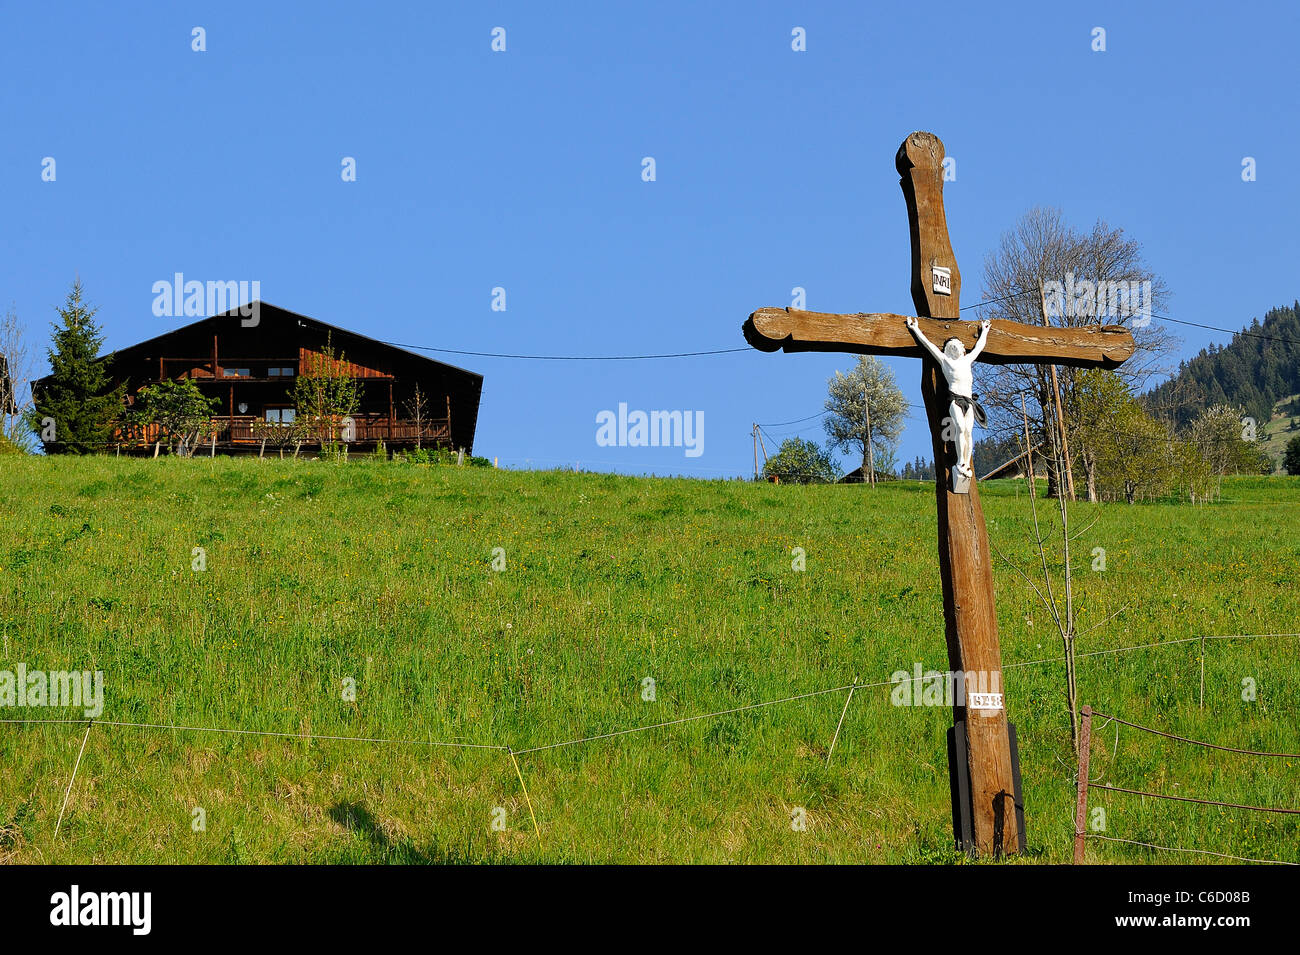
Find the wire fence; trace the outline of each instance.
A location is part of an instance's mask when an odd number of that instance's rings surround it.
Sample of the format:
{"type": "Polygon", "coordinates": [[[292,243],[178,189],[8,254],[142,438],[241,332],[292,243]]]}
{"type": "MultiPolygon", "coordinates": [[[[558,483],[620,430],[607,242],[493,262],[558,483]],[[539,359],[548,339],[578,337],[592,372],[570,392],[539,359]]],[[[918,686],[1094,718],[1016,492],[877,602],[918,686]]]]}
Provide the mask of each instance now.
{"type": "Polygon", "coordinates": [[[1296,865],[1300,863],[1240,856],[1192,847],[1170,847],[1139,841],[1106,836],[1087,830],[1088,793],[1097,790],[1156,799],[1253,812],[1300,816],[1300,807],[1256,806],[1205,798],[1153,792],[1092,781],[1089,776],[1092,719],[1095,717],[1128,726],[1137,730],[1188,745],[1246,756],[1288,759],[1300,759],[1300,754],[1251,750],[1198,740],[1140,724],[1084,706],[1081,712],[1078,773],[1076,779],[1076,800],[1074,862],[1079,865],[1085,861],[1085,847],[1087,839],[1136,845],[1159,851],[1178,852],[1220,857],[1236,861],[1266,864],[1296,865]]]}
{"type": "MultiPolygon", "coordinates": [[[[517,757],[627,736],[838,693],[848,693],[825,758],[828,765],[856,690],[898,686],[896,679],[861,684],[856,677],[851,683],[689,716],[518,749],[504,743],[449,741],[397,737],[355,736],[84,718],[0,718],[0,724],[85,726],[85,733],[65,792],[54,834],[57,838],[93,726],[158,731],[200,733],[308,741],[400,745],[501,752],[508,756],[519,783],[540,846],[542,835],[517,757]]],[[[1214,635],[1176,639],[1132,646],[1108,648],[1075,655],[1079,657],[1110,655],[1209,640],[1244,640],[1300,637],[1300,632],[1214,635]]],[[[1095,712],[1085,706],[1085,728],[1092,714],[1175,740],[1246,755],[1300,758],[1300,754],[1259,752],[1211,744],[1168,733],[1095,712]]],[[[1300,809],[1257,807],[1149,793],[1090,782],[1086,787],[1257,811],[1300,814],[1300,809]]],[[[1064,662],[1068,658],[1061,656],[1004,664],[1005,669],[1064,662]]],[[[1079,779],[1087,783],[1086,759],[1081,765],[1079,779]]],[[[1272,860],[1245,859],[1241,861],[1276,862],[1272,860]]],[[[1080,861],[1079,848],[1076,842],[1076,861],[1080,861]]],[[[1200,850],[1182,849],[1176,851],[1196,852],[1200,850]]],[[[1076,837],[1083,833],[1077,825],[1076,837]]],[[[1086,741],[1081,737],[1081,751],[1086,741]]]]}

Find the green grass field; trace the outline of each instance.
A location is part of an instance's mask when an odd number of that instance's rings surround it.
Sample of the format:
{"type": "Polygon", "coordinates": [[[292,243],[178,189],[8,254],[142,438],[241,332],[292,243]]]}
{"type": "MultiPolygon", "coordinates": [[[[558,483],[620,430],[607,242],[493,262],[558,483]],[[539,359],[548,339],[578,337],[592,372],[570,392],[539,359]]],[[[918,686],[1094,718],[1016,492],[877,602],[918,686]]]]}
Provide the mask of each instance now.
{"type": "Polygon", "coordinates": [[[1272,416],[1265,424],[1260,440],[1261,449],[1277,464],[1275,469],[1277,473],[1283,473],[1282,462],[1285,457],[1286,445],[1300,434],[1300,415],[1287,413],[1293,406],[1293,402],[1300,396],[1292,395],[1275,403],[1272,416]]]}
{"type": "MultiPolygon", "coordinates": [[[[806,487],[354,462],[7,458],[0,462],[0,669],[104,670],[106,721],[507,745],[516,751],[860,682],[877,683],[916,664],[946,670],[931,484],[806,487]],[[792,570],[793,547],[805,548],[806,571],[792,570]],[[192,571],[194,547],[205,549],[207,570],[192,571]],[[496,547],[505,548],[505,571],[491,568],[496,547]],[[644,678],[655,680],[655,701],[643,700],[644,678]]],[[[889,686],[856,691],[829,766],[825,758],[847,694],[842,692],[518,756],[542,836],[537,839],[510,755],[502,751],[93,726],[57,839],[53,834],[85,724],[0,725],[0,860],[49,863],[392,862],[953,862],[944,735],[952,714],[944,707],[892,707],[889,686]]],[[[1072,524],[1081,630],[1128,609],[1080,639],[1081,652],[1200,636],[1300,631],[1300,478],[1227,479],[1219,504],[1074,505],[1072,524]],[[1106,548],[1106,572],[1090,571],[1092,548],[1106,548]]],[[[1175,733],[1247,749],[1300,751],[1298,640],[1281,637],[1208,642],[1202,710],[1198,642],[1087,657],[1080,662],[1080,702],[1175,733]],[[1256,681],[1257,700],[1242,700],[1244,679],[1256,681]]],[[[1300,806],[1300,761],[1254,758],[1195,748],[1112,724],[1096,729],[1092,776],[1118,786],[1256,805],[1300,806]]],[[[1019,729],[1031,862],[1069,861],[1075,773],[1059,662],[1007,669],[1007,709],[1019,729]]],[[[1110,837],[1300,862],[1297,819],[1116,794],[1095,794],[1110,837]]],[[[1061,647],[1046,612],[1014,569],[999,560],[996,577],[1004,665],[1060,656],[1061,647]]],[[[1025,488],[993,482],[982,489],[991,542],[1036,578],[1025,488]]],[[[1094,862],[1215,861],[1093,841],[1094,862]]],[[[0,711],[5,718],[80,719],[80,711],[29,708],[0,711]]]]}

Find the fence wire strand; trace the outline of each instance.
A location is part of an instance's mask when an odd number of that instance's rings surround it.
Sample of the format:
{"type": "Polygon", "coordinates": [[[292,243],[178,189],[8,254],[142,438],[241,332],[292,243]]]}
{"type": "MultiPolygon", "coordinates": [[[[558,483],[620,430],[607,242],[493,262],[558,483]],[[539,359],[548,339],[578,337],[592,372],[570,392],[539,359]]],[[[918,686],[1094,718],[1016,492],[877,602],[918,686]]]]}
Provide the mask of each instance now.
{"type": "Polygon", "coordinates": [[[851,685],[831,742],[827,752],[826,762],[828,766],[842,727],[854,694],[857,687],[857,676],[855,676],[853,684],[851,685]]]}
{"type": "MultiPolygon", "coordinates": [[[[703,714],[601,734],[523,749],[515,751],[517,755],[521,755],[611,738],[685,723],[795,701],[853,689],[855,684],[809,692],[776,700],[761,702],[709,713],[703,714]]],[[[858,684],[859,687],[892,685],[892,680],[881,683],[864,685],[858,684]]]]}
{"type": "Polygon", "coordinates": [[[1167,847],[1139,841],[1105,836],[1088,832],[1085,837],[1092,839],[1135,845],[1163,851],[1208,855],[1238,861],[1257,863],[1295,866],[1299,863],[1275,860],[1244,857],[1200,849],[1177,847],[1167,847]]]}
{"type": "MultiPolygon", "coordinates": [[[[437,747],[483,749],[502,751],[508,747],[492,744],[435,741],[412,739],[343,736],[213,727],[204,727],[173,724],[159,724],[104,720],[93,720],[94,725],[190,732],[195,732],[282,738],[309,741],[342,741],[417,745],[437,747]]],[[[81,723],[85,720],[3,719],[2,723],[81,723]]]]}
{"type": "Polygon", "coordinates": [[[57,838],[79,767],[86,748],[93,723],[88,721],[86,725],[86,731],[66,789],[64,798],[56,824],[54,839],[57,838]]]}
{"type": "Polygon", "coordinates": [[[1300,814],[1300,808],[1261,807],[1229,803],[1211,800],[1150,792],[1130,789],[1099,783],[1089,783],[1088,790],[1097,789],[1146,796],[1155,798],[1252,811],[1287,814],[1300,814]]]}
{"type": "MultiPolygon", "coordinates": [[[[509,755],[527,805],[536,836],[541,844],[540,828],[518,761],[518,756],[608,739],[848,691],[827,757],[828,764],[855,690],[897,685],[894,680],[862,684],[856,676],[850,684],[614,731],[516,750],[509,745],[400,738],[349,736],[108,720],[85,720],[62,718],[0,718],[2,724],[86,724],[86,730],[68,785],[55,829],[57,837],[93,725],[181,732],[211,733],[313,741],[336,741],[502,751],[509,755]]],[[[1261,752],[1208,743],[1154,729],[1094,710],[1095,716],[1146,732],[1202,747],[1247,755],[1300,759],[1300,754],[1261,752]]],[[[1090,783],[1090,788],[1242,810],[1300,815],[1300,809],[1252,806],[1140,791],[1098,783],[1090,783]]],[[[1300,633],[1213,635],[1166,640],[1138,646],[1109,648],[1076,655],[1086,657],[1219,639],[1255,639],[1267,637],[1298,637],[1300,633]]],[[[1247,862],[1292,865],[1300,864],[1235,856],[1203,850],[1169,847],[1091,834],[1089,838],[1133,844],[1159,850],[1198,853],[1247,862]]],[[[1007,664],[1002,669],[1037,665],[1064,661],[1064,656],[1007,664]]]]}
{"type": "Polygon", "coordinates": [[[514,752],[508,746],[504,749],[510,757],[513,766],[516,772],[527,805],[538,842],[540,848],[542,844],[542,839],[540,831],[527,788],[520,768],[514,752]]]}
{"type": "MultiPolygon", "coordinates": [[[[1075,654],[1076,659],[1081,658],[1175,645],[1208,640],[1251,639],[1274,637],[1300,637],[1300,632],[1286,633],[1212,635],[1167,640],[1141,645],[1111,648],[1075,654]]],[[[1005,664],[1002,669],[1009,669],[1055,662],[1062,662],[1066,660],[1064,656],[1005,664]]]]}
{"type": "MultiPolygon", "coordinates": [[[[1093,789],[1189,803],[1256,812],[1292,815],[1300,815],[1300,808],[1252,806],[1199,798],[1144,791],[1080,779],[1080,814],[1088,791],[1093,789]]],[[[1224,746],[1177,735],[1142,725],[1093,709],[1088,708],[1084,718],[1098,717],[1106,721],[1103,726],[1113,722],[1131,727],[1140,731],[1200,747],[1246,755],[1265,757],[1300,758],[1299,754],[1256,751],[1224,746]]],[[[1232,860],[1265,864],[1299,865],[1300,863],[1242,857],[1206,850],[1178,847],[1166,847],[1137,841],[1104,836],[1094,833],[1083,833],[1081,816],[1076,820],[1077,832],[1087,837],[1107,841],[1137,845],[1158,850],[1210,855],[1232,860]]],[[[1081,855],[1076,854],[1076,861],[1082,861],[1081,855]]],[[[1082,771],[1083,759],[1081,755],[1080,766],[1082,771]]],[[[1211,636],[1199,639],[1216,639],[1211,636]]]]}
{"type": "MultiPolygon", "coordinates": [[[[185,732],[198,732],[305,740],[380,743],[437,747],[510,751],[516,756],[627,735],[839,692],[896,685],[893,680],[864,684],[856,680],[850,684],[666,721],[516,750],[502,744],[439,741],[401,738],[347,736],[185,725],[104,720],[93,720],[97,725],[185,732]]],[[[1118,647],[1080,653],[1075,657],[1090,657],[1209,640],[1279,637],[1300,637],[1298,633],[1233,634],[1183,638],[1127,647],[1118,647]]],[[[1130,723],[1126,725],[1186,742],[1244,754],[1300,758],[1300,754],[1262,753],[1205,743],[1130,723]]],[[[0,724],[83,724],[85,719],[19,718],[0,718],[0,724]]],[[[1065,656],[1003,664],[1003,670],[1065,661],[1065,656]]],[[[1094,710],[1094,715],[1124,723],[1128,722],[1094,710]]]]}
{"type": "Polygon", "coordinates": [[[1141,725],[1113,716],[1106,714],[1094,709],[1092,715],[1097,716],[1123,724],[1145,732],[1186,743],[1213,749],[1247,755],[1286,758],[1300,758],[1300,754],[1290,753],[1254,751],[1220,745],[1197,740],[1177,735],[1141,725]]]}

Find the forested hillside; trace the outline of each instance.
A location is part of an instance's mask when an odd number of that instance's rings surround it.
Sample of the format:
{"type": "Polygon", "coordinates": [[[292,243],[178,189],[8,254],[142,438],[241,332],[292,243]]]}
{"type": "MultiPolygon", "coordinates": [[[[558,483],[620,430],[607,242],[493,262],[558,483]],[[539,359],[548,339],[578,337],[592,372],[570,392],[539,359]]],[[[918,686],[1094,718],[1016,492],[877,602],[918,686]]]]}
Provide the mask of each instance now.
{"type": "Polygon", "coordinates": [[[1275,403],[1300,391],[1300,304],[1299,300],[1292,306],[1269,310],[1262,323],[1256,318],[1226,346],[1211,345],[1190,360],[1181,363],[1177,374],[1148,393],[1144,400],[1149,410],[1158,417],[1173,421],[1181,429],[1202,411],[1215,405],[1238,406],[1261,422],[1268,422],[1275,403]]]}

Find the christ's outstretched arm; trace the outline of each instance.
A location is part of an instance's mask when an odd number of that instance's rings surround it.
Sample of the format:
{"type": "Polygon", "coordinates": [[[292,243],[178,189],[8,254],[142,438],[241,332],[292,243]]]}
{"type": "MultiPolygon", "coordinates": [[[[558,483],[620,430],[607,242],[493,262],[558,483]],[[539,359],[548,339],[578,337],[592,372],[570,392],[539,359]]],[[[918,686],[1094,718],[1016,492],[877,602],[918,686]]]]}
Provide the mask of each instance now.
{"type": "Polygon", "coordinates": [[[906,326],[920,345],[934,358],[936,362],[942,363],[943,355],[940,349],[931,342],[926,337],[920,330],[919,324],[915,318],[908,317],[905,321],[906,326]]]}
{"type": "Polygon", "coordinates": [[[969,354],[972,361],[976,360],[986,346],[988,335],[991,327],[991,323],[988,319],[981,322],[981,331],[976,344],[969,354]]]}

